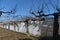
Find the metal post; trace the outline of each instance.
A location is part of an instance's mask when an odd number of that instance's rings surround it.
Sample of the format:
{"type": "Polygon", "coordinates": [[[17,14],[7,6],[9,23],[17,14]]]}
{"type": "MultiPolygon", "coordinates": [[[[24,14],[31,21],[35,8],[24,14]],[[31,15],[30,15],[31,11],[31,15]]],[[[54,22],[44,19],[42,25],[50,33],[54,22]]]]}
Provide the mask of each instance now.
{"type": "Polygon", "coordinates": [[[8,29],[10,30],[10,22],[8,25],[8,29]]]}

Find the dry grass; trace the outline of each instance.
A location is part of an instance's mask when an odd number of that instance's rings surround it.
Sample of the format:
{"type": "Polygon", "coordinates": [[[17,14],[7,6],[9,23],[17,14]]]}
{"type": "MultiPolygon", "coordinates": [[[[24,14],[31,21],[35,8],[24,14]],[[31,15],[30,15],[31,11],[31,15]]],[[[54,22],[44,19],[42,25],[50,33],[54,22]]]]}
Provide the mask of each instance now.
{"type": "Polygon", "coordinates": [[[26,34],[15,32],[7,29],[1,28],[0,29],[0,40],[17,40],[22,39],[29,38],[33,40],[37,40],[37,38],[30,36],[31,37],[26,36],[26,34]]]}

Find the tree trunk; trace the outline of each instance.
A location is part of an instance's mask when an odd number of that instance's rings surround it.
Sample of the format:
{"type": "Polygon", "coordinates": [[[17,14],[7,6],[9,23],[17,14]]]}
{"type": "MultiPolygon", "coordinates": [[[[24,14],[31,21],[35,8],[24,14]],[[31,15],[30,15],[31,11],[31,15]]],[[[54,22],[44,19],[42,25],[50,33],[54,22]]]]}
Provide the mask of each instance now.
{"type": "Polygon", "coordinates": [[[26,33],[28,37],[29,35],[28,24],[28,22],[26,22],[25,26],[26,24],[26,33]]]}
{"type": "Polygon", "coordinates": [[[58,36],[58,33],[59,25],[58,21],[59,15],[57,12],[55,15],[54,13],[54,20],[53,31],[53,40],[57,40],[58,36]]]}

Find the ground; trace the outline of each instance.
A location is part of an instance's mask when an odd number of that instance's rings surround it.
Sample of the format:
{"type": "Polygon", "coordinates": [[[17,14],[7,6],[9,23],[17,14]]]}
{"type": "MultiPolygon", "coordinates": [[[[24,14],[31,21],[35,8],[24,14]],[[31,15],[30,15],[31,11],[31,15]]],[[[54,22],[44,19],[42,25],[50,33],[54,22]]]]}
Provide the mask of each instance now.
{"type": "Polygon", "coordinates": [[[33,39],[33,40],[37,40],[37,38],[30,36],[31,37],[25,36],[27,35],[22,33],[16,32],[9,30],[2,28],[0,28],[0,40],[23,40],[21,39],[25,40],[24,39],[28,40],[33,39]]]}

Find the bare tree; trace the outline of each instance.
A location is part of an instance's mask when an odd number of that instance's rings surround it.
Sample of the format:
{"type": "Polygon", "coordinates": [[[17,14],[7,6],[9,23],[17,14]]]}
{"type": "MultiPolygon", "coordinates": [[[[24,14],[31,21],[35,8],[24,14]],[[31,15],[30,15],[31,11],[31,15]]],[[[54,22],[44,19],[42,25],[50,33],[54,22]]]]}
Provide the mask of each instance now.
{"type": "MultiPolygon", "coordinates": [[[[6,11],[6,12],[0,10],[0,17],[3,13],[6,14],[12,14],[16,13],[17,5],[17,3],[14,8],[10,11],[6,11]]],[[[0,9],[4,9],[2,8],[0,8],[0,9]]]]}
{"type": "MultiPolygon", "coordinates": [[[[43,15],[44,17],[52,15],[54,16],[54,20],[53,31],[53,40],[58,40],[58,30],[59,28],[58,19],[60,15],[60,9],[58,7],[58,0],[57,0],[57,4],[55,8],[55,4],[54,6],[53,3],[49,0],[50,2],[50,3],[54,9],[55,10],[58,12],[55,12],[52,14],[45,15],[45,14],[40,15],[42,14],[40,13],[43,13],[43,10],[36,12],[40,14],[38,15],[37,16],[35,12],[33,12],[31,13],[37,17],[40,17],[39,20],[43,15]]],[[[46,4],[45,2],[46,6],[48,5],[46,4]]]]}

